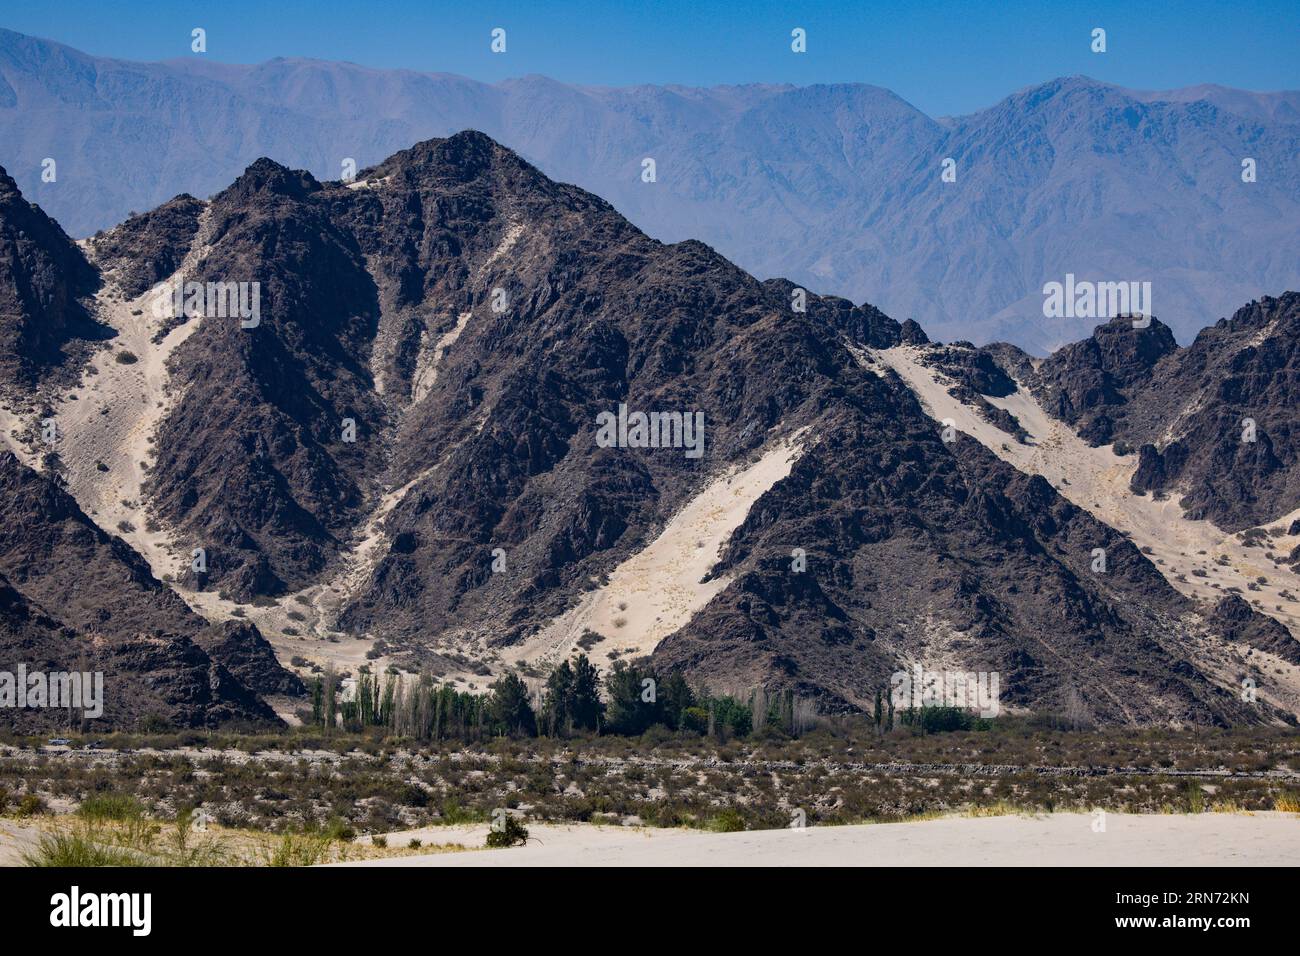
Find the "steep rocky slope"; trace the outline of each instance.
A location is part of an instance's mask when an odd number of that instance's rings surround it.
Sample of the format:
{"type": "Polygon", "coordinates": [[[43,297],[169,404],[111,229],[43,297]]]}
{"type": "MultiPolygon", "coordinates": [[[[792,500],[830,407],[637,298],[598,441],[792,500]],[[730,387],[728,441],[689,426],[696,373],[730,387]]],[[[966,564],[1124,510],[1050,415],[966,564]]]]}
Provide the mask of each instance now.
{"type": "Polygon", "coordinates": [[[95,237],[94,252],[98,266],[111,276],[126,298],[134,299],[172,276],[181,267],[197,233],[205,204],[191,196],[182,194],[147,212],[134,216],[107,234],[95,237]]]}
{"type": "MultiPolygon", "coordinates": [[[[103,671],[105,716],[94,721],[94,728],[131,728],[150,718],[178,727],[238,722],[251,725],[279,722],[252,687],[271,692],[301,692],[253,628],[239,635],[213,628],[187,608],[184,601],[154,578],[145,563],[119,539],[100,530],[53,480],[30,470],[8,452],[0,453],[0,600],[3,607],[4,669],[13,672],[19,663],[30,671],[103,671]]],[[[17,726],[67,726],[67,715],[61,711],[10,711],[17,726]]]]}
{"type": "Polygon", "coordinates": [[[13,179],[0,167],[0,387],[13,392],[27,391],[52,372],[74,380],[78,370],[75,356],[83,355],[87,343],[104,338],[108,331],[89,318],[81,300],[92,293],[97,282],[96,274],[74,243],[52,219],[22,197],[13,179]]]}
{"type": "Polygon", "coordinates": [[[1075,375],[1061,376],[1052,359],[1037,365],[1012,347],[975,349],[970,346],[894,348],[877,352],[877,358],[906,383],[934,420],[972,437],[1022,473],[1045,477],[1061,495],[1126,536],[1176,590],[1191,599],[1210,626],[1203,638],[1188,644],[1198,665],[1212,672],[1250,674],[1270,698],[1293,710],[1300,697],[1300,617],[1300,508],[1235,534],[1185,509],[1181,492],[1150,494],[1134,488],[1134,476],[1140,469],[1140,457],[1120,439],[1113,446],[1091,444],[1079,434],[1102,421],[1108,435],[1129,408],[1124,395],[1150,377],[1143,360],[1121,346],[1135,333],[1113,323],[1091,342],[1082,343],[1060,358],[1107,355],[1105,369],[1078,363],[1075,375]],[[995,359],[1020,384],[1009,393],[981,394],[970,369],[989,359],[995,359]],[[953,359],[953,352],[968,352],[962,362],[953,359]],[[1075,409],[1087,406],[1093,412],[1080,414],[1075,409]]]}
{"type": "MultiPolygon", "coordinates": [[[[320,186],[306,173],[292,173],[264,159],[212,201],[207,211],[206,243],[186,281],[246,283],[250,306],[255,294],[262,319],[255,327],[235,315],[204,319],[172,356],[170,390],[180,396],[159,427],[154,446],[159,453],[145,485],[161,517],[174,523],[193,548],[205,548],[207,571],[194,584],[215,584],[237,596],[280,593],[308,582],[337,555],[341,536],[355,523],[382,449],[376,438],[386,420],[366,360],[380,315],[374,285],[353,237],[342,233],[331,220],[320,186]],[[346,418],[356,422],[357,441],[345,440],[346,418]]],[[[137,231],[152,230],[153,222],[141,221],[137,231]]]]}
{"type": "MultiPolygon", "coordinates": [[[[833,710],[867,706],[898,667],[1000,672],[1005,706],[1058,711],[1074,700],[1101,721],[1217,723],[1279,719],[1282,698],[1249,705],[1236,693],[1242,671],[1202,652],[1223,630],[1270,653],[1287,647],[1250,606],[1218,615],[1175,588],[1125,536],[972,439],[947,433],[891,362],[904,350],[932,350],[960,379],[955,395],[980,402],[980,421],[993,428],[1018,392],[1004,366],[961,347],[932,347],[918,325],[776,280],[758,281],[698,241],[665,245],[638,231],[601,198],[552,180],[480,132],[418,143],[346,182],[321,182],[262,158],[207,204],[180,198],[87,244],[108,285],[93,305],[162,372],[139,381],[93,361],[79,387],[99,405],[63,393],[53,410],[78,448],[102,418],[147,431],[138,501],[115,502],[98,490],[96,474],[120,482],[137,465],[76,455],[70,486],[105,520],[129,510],[128,536],[189,603],[222,628],[195,633],[249,685],[271,693],[283,679],[254,673],[256,636],[237,616],[264,628],[279,654],[352,668],[368,659],[479,686],[510,667],[532,676],[581,647],[601,663],[645,654],[713,686],[791,688],[833,710]],[[172,270],[196,281],[257,283],[261,321],[248,327],[231,315],[151,316],[142,290],[172,270]],[[601,419],[639,413],[673,413],[696,427],[657,448],[609,440],[601,419]]],[[[113,619],[128,583],[114,579],[86,594],[113,619]]],[[[178,602],[157,608],[178,631],[195,617],[178,602]]],[[[157,585],[137,556],[118,540],[140,575],[157,585]]]]}

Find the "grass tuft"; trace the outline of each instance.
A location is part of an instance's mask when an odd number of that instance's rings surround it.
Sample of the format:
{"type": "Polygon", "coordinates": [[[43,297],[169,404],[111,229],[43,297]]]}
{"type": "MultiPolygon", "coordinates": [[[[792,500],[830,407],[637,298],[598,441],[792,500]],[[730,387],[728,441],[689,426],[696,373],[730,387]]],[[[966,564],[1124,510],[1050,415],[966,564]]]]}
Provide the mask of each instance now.
{"type": "Polygon", "coordinates": [[[126,849],[105,845],[95,840],[89,831],[70,831],[52,833],[42,836],[34,850],[22,853],[23,864],[30,867],[138,867],[146,865],[147,861],[126,849]]]}

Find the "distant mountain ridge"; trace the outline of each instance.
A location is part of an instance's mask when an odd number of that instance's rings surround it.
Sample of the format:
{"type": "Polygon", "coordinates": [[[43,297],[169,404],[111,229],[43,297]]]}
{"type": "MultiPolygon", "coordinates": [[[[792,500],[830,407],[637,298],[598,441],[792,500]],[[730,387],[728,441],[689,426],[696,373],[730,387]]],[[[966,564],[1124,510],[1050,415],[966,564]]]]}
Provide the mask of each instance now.
{"type": "Polygon", "coordinates": [[[1246,300],[1300,286],[1300,92],[1258,93],[1208,86],[1161,92],[1131,91],[1079,77],[1058,79],[1014,93],[990,108],[965,117],[932,119],[887,90],[867,85],[590,88],[532,76],[491,85],[456,76],[284,58],[244,67],[195,58],[147,64],[92,57],[62,45],[0,29],[0,160],[24,191],[75,235],[85,235],[185,192],[205,198],[227,185],[258,156],[267,155],[325,181],[339,178],[345,157],[364,168],[417,141],[474,128],[511,147],[550,176],[596,192],[651,235],[666,241],[700,238],[758,277],[777,276],[916,318],[936,338],[1011,342],[1040,355],[1090,334],[1093,319],[1044,319],[1041,286],[1072,273],[1082,278],[1153,282],[1155,310],[1183,342],[1246,300]],[[59,160],[58,183],[39,180],[44,157],[59,160]],[[1255,159],[1258,181],[1241,182],[1241,161],[1255,159]],[[940,181],[943,159],[956,160],[956,183],[940,181]],[[642,162],[656,160],[656,183],[641,181],[642,162]]]}

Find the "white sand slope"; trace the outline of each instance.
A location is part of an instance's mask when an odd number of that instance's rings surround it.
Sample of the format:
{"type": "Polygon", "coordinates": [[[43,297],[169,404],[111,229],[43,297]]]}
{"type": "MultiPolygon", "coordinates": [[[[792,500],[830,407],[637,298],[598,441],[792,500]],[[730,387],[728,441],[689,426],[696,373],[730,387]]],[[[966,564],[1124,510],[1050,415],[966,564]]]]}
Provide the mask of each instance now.
{"type": "Polygon", "coordinates": [[[523,235],[525,230],[524,222],[518,221],[511,221],[507,226],[502,239],[489,258],[476,273],[476,281],[482,278],[488,270],[512,250],[514,246],[523,235]]]}
{"type": "Polygon", "coordinates": [[[455,325],[440,337],[430,346],[425,342],[430,336],[428,330],[423,333],[416,369],[412,382],[412,404],[420,402],[436,382],[440,363],[447,352],[458,339],[468,323],[472,313],[467,311],[460,314],[455,325]]]}
{"type": "MultiPolygon", "coordinates": [[[[519,848],[465,851],[364,861],[342,865],[371,866],[886,866],[1293,866],[1300,857],[1300,816],[1267,812],[1250,814],[1149,815],[1105,814],[1105,832],[1094,831],[1094,815],[1066,813],[1038,816],[954,817],[914,822],[715,834],[688,830],[586,826],[528,825],[534,841],[519,848]]],[[[483,846],[487,826],[432,828],[389,836],[389,846],[404,846],[412,836],[430,844],[483,846]]]]}
{"type": "Polygon", "coordinates": [[[745,518],[755,501],[788,475],[804,449],[805,429],[771,445],[758,460],[744,468],[736,468],[715,479],[670,520],[656,539],[614,569],[606,585],[583,596],[579,603],[529,640],[502,653],[506,665],[524,661],[546,668],[568,657],[585,631],[591,630],[605,637],[592,653],[594,662],[608,667],[611,652],[627,658],[651,653],[661,640],[676,631],[732,582],[725,574],[708,581],[702,580],[717,562],[728,539],[745,518]]]}
{"type": "Polygon", "coordinates": [[[336,615],[367,581],[384,556],[383,544],[386,540],[382,525],[392,511],[411,489],[426,479],[438,468],[436,464],[399,488],[385,492],[357,536],[354,544],[331,579],[304,592],[312,595],[312,604],[318,613],[322,628],[332,627],[336,615]]]}
{"type": "Polygon", "coordinates": [[[141,492],[147,462],[154,456],[151,440],[160,421],[180,395],[170,387],[167,362],[174,350],[199,328],[201,320],[193,318],[172,330],[157,346],[150,341],[161,322],[151,315],[152,297],[148,294],[132,301],[109,299],[102,292],[98,304],[98,318],[117,329],[118,337],[92,361],[77,391],[77,401],[64,401],[55,419],[61,436],[59,450],[66,469],[69,491],[101,527],[124,538],[148,560],[156,576],[176,572],[184,558],[166,533],[148,530],[141,492]],[[125,365],[118,358],[128,352],[138,361],[125,365]]]}
{"type": "Polygon", "coordinates": [[[372,180],[355,180],[346,184],[346,188],[351,190],[370,189],[376,189],[381,187],[388,183],[391,179],[391,175],[372,180]]]}
{"type": "Polygon", "coordinates": [[[355,672],[361,665],[369,665],[375,672],[382,672],[390,662],[387,657],[367,657],[374,644],[367,635],[347,634],[336,629],[338,614],[367,581],[384,555],[382,523],[410,489],[431,473],[432,468],[403,486],[383,494],[333,573],[326,579],[266,605],[238,605],[212,592],[182,592],[193,608],[214,621],[231,619],[238,608],[242,617],[256,624],[276,652],[282,663],[301,657],[322,666],[332,665],[337,669],[355,672]]]}
{"type": "MultiPolygon", "coordinates": [[[[154,315],[152,290],[132,300],[125,299],[110,274],[91,306],[96,318],[118,333],[89,363],[78,386],[62,397],[55,409],[56,447],[63,464],[70,493],[102,529],[122,537],[147,559],[156,577],[172,573],[183,567],[184,551],[167,532],[150,521],[141,494],[146,465],[153,455],[152,442],[158,423],[180,397],[171,386],[167,362],[177,347],[198,329],[201,319],[191,319],[171,330],[158,345],[151,341],[165,320],[154,315]]],[[[206,252],[209,212],[203,210],[196,239],[178,273],[184,273],[206,252]]],[[[6,411],[0,426],[14,422],[14,416],[6,411]]],[[[83,250],[93,257],[93,244],[81,243],[83,250]]]]}
{"type": "Polygon", "coordinates": [[[38,847],[43,831],[33,826],[27,826],[11,820],[0,820],[0,867],[17,867],[25,865],[23,857],[25,853],[34,853],[38,847]]]}

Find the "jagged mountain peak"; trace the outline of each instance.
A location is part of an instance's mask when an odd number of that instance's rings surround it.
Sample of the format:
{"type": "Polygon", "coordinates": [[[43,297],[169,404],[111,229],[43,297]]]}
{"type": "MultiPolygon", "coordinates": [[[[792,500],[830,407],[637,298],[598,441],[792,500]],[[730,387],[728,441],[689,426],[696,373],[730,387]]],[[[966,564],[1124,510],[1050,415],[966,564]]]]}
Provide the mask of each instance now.
{"type": "MultiPolygon", "coordinates": [[[[1171,329],[1154,316],[1144,323],[1136,323],[1132,317],[1115,318],[1095,327],[1091,336],[1061,348],[1046,359],[1040,369],[1039,381],[1049,385],[1051,397],[1049,407],[1064,420],[1076,422],[1083,410],[1105,405],[1123,404],[1122,391],[1142,383],[1161,360],[1177,351],[1178,346],[1171,329]]],[[[1098,441],[1108,440],[1109,435],[1100,435],[1098,441]]]]}
{"type": "Polygon", "coordinates": [[[219,198],[237,201],[250,199],[261,193],[302,199],[320,189],[321,185],[311,174],[303,170],[292,170],[266,157],[261,157],[253,162],[219,198]]]}
{"type": "MultiPolygon", "coordinates": [[[[561,207],[597,210],[613,214],[613,208],[601,198],[582,189],[557,182],[547,177],[515,152],[481,131],[466,130],[448,137],[425,140],[397,153],[357,176],[359,180],[377,182],[393,177],[405,184],[426,190],[454,190],[461,186],[480,184],[497,202],[506,201],[543,213],[548,205],[557,212],[561,207]]],[[[497,214],[507,211],[493,206],[497,214]]]]}
{"type": "Polygon", "coordinates": [[[49,375],[58,371],[65,379],[76,376],[76,356],[83,354],[85,344],[104,337],[109,331],[94,324],[81,302],[98,287],[98,275],[63,229],[38,206],[25,199],[13,179],[0,170],[0,388],[31,389],[49,375]]]}
{"type": "Polygon", "coordinates": [[[518,166],[526,165],[512,152],[479,130],[466,130],[447,137],[424,140],[394,154],[372,169],[375,175],[382,176],[401,171],[418,172],[424,170],[434,170],[444,173],[453,172],[467,180],[482,175],[496,164],[503,162],[518,166]]]}
{"type": "Polygon", "coordinates": [[[1168,329],[1153,320],[1149,329],[1135,329],[1129,320],[1118,319],[1097,328],[1091,337],[1063,348],[1043,362],[1030,380],[1050,413],[1074,426],[1093,445],[1121,440],[1141,453],[1132,484],[1137,492],[1180,492],[1189,517],[1208,518],[1233,531],[1264,523],[1300,507],[1300,436],[1294,427],[1294,410],[1300,403],[1296,369],[1300,366],[1300,292],[1255,300],[1200,332],[1188,347],[1176,346],[1168,329]]]}
{"type": "Polygon", "coordinates": [[[1202,334],[1212,338],[1217,333],[1238,334],[1244,331],[1254,332],[1268,329],[1270,338],[1274,334],[1285,337],[1295,332],[1300,321],[1300,292],[1289,291],[1277,296],[1264,296],[1241,307],[1230,316],[1220,318],[1213,326],[1198,333],[1198,339],[1202,334]]]}
{"type": "Polygon", "coordinates": [[[4,167],[0,164],[0,200],[11,201],[14,196],[21,197],[21,192],[16,182],[8,173],[4,167]]]}

